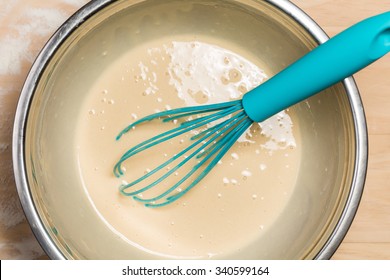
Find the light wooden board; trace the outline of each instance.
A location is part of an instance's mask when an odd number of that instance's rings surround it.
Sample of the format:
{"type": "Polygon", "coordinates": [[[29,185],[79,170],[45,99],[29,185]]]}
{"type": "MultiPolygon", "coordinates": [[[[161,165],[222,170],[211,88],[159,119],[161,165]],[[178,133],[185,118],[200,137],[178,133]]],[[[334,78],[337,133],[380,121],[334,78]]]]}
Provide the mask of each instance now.
{"type": "MultiPolygon", "coordinates": [[[[354,76],[361,94],[367,118],[369,138],[369,164],[367,178],[363,197],[355,219],[344,241],[334,256],[333,259],[390,259],[390,54],[354,76]]],[[[319,24],[329,36],[333,36],[344,29],[364,18],[390,10],[390,0],[293,0],[292,2],[299,6],[319,24]]]]}

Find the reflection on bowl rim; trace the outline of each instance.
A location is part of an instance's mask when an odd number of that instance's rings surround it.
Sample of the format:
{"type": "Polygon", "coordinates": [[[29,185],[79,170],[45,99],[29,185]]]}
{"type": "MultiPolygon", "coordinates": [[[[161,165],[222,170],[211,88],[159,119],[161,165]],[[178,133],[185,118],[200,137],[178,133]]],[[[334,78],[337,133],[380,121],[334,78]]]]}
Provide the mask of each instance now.
{"type": "MultiPolygon", "coordinates": [[[[35,206],[28,184],[25,162],[24,147],[25,133],[30,104],[42,72],[56,50],[80,24],[107,6],[115,2],[115,0],[96,0],[88,3],[65,22],[57,31],[42,50],[32,67],[23,87],[17,109],[15,119],[13,137],[13,161],[16,185],[21,203],[26,216],[35,235],[41,245],[51,259],[65,259],[65,257],[50,237],[45,226],[42,221],[35,206]]],[[[365,114],[358,90],[353,78],[344,79],[343,84],[348,94],[354,122],[354,132],[356,140],[354,173],[350,192],[343,211],[339,220],[331,235],[325,244],[315,257],[315,259],[329,259],[335,252],[345,236],[355,216],[363,191],[367,168],[368,154],[368,140],[365,114]]],[[[283,0],[264,0],[289,16],[305,29],[319,44],[325,42],[328,38],[324,31],[306,14],[291,2],[283,0]]]]}

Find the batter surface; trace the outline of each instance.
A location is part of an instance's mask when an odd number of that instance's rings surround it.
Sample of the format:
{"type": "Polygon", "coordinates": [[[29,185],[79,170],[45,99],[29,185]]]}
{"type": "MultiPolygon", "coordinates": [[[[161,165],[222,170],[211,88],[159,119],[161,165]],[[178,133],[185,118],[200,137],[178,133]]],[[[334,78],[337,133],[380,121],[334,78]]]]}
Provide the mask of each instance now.
{"type": "MultiPolygon", "coordinates": [[[[142,250],[155,256],[167,258],[222,258],[250,248],[272,225],[285,208],[294,190],[300,163],[301,149],[298,126],[292,111],[284,111],[262,123],[256,123],[245,133],[208,176],[187,194],[176,202],[163,208],[151,209],[119,193],[118,187],[139,177],[184,148],[191,140],[186,136],[175,139],[153,150],[146,151],[124,163],[125,175],[119,179],[113,175],[113,166],[129,148],[150,137],[174,127],[175,123],[152,122],[135,128],[118,141],[114,140],[122,129],[139,118],[152,113],[172,108],[222,102],[241,98],[244,93],[263,82],[270,74],[262,63],[228,42],[205,37],[189,38],[183,35],[151,41],[131,49],[104,71],[89,92],[78,127],[76,149],[80,171],[85,190],[95,207],[96,212],[118,238],[126,239],[133,250],[142,250]]],[[[172,178],[166,185],[173,182],[172,178]]],[[[108,55],[103,51],[102,56],[108,55]]]]}

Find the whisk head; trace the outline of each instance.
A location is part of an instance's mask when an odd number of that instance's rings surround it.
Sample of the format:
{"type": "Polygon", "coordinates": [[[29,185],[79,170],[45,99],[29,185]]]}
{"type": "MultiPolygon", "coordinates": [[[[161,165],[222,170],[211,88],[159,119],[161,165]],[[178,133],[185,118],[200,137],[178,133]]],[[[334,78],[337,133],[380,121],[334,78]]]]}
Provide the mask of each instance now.
{"type": "Polygon", "coordinates": [[[123,183],[119,188],[121,193],[126,196],[131,196],[136,200],[143,203],[148,207],[159,207],[170,204],[183,196],[202,180],[213,168],[221,159],[224,155],[245,131],[250,127],[253,122],[247,115],[244,110],[241,99],[217,104],[188,107],[164,111],[147,116],[131,124],[121,131],[116,139],[118,140],[125,134],[131,130],[136,126],[156,119],[160,119],[164,122],[169,122],[177,120],[185,120],[176,127],[142,142],[125,152],[115,166],[114,171],[115,176],[120,177],[124,175],[122,168],[122,164],[130,158],[140,153],[157,145],[170,140],[181,135],[195,130],[200,132],[192,136],[190,145],[185,148],[171,158],[159,165],[139,178],[129,183],[123,183]],[[153,188],[175,173],[192,160],[194,164],[185,175],[171,186],[157,194],[147,198],[139,195],[153,188]],[[151,182],[140,188],[135,187],[174,162],[177,164],[151,182]]]}

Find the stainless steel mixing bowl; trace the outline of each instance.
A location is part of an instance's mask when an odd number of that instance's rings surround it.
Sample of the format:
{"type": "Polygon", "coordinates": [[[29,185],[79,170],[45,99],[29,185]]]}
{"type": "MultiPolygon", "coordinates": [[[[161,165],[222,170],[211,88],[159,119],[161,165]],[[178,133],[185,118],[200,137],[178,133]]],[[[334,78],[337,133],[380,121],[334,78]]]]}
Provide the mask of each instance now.
{"type": "MultiPolygon", "coordinates": [[[[94,57],[101,54],[108,44],[118,55],[130,47],[159,36],[196,31],[239,43],[246,42],[247,51],[261,58],[274,74],[317,45],[327,40],[327,36],[316,23],[297,7],[285,0],[245,0],[229,1],[171,0],[163,1],[141,0],[96,0],[89,3],[68,20],[53,36],[39,55],[28,76],[22,91],[16,114],[13,141],[13,157],[16,181],[21,203],[34,233],[47,254],[54,259],[96,259],[145,258],[145,255],[128,255],[125,244],[120,238],[104,238],[107,227],[102,221],[91,218],[93,210],[75,172],[74,161],[69,150],[73,140],[76,117],[86,92],[96,76],[115,58],[109,56],[98,63],[92,63],[94,57]],[[164,20],[164,14],[174,13],[181,24],[174,24],[164,20]],[[111,244],[109,251],[102,244],[111,244]],[[59,174],[67,180],[57,180],[59,174]],[[96,238],[90,239],[92,233],[96,238]]],[[[237,256],[243,259],[326,259],[331,257],[343,239],[354,217],[362,194],[367,164],[367,138],[365,118],[359,94],[353,79],[349,78],[307,101],[297,105],[293,109],[300,120],[303,143],[303,161],[298,175],[297,188],[285,210],[289,215],[282,214],[262,240],[253,245],[255,249],[252,254],[237,256]],[[271,244],[273,250],[263,250],[261,241],[271,244]]]]}

